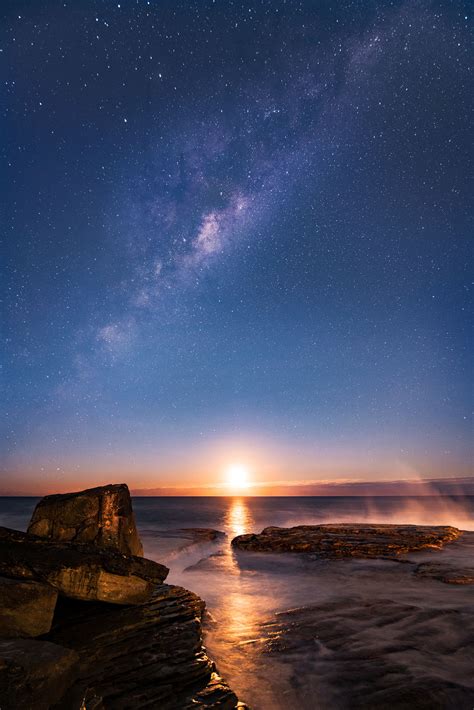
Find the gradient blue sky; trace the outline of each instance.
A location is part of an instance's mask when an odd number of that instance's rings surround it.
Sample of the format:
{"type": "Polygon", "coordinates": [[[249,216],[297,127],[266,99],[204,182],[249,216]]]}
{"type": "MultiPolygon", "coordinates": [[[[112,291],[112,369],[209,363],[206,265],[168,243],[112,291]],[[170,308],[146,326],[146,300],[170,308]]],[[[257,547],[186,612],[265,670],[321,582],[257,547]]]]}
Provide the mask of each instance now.
{"type": "Polygon", "coordinates": [[[469,71],[472,64],[468,3],[456,2],[154,1],[4,2],[0,44],[3,225],[2,386],[4,409],[1,456],[3,490],[44,491],[120,478],[137,487],[215,483],[233,460],[247,463],[257,481],[466,475],[471,463],[470,412],[472,402],[468,295],[472,204],[470,193],[469,71]]]}

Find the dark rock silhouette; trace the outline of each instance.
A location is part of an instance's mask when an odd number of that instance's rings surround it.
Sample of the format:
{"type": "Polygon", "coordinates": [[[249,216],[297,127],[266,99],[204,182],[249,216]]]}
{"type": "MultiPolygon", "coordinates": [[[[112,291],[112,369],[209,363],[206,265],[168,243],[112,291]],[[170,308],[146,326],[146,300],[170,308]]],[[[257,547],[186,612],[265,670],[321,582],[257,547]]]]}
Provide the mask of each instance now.
{"type": "Polygon", "coordinates": [[[46,496],[37,504],[28,528],[28,533],[53,541],[67,542],[90,543],[96,546],[115,549],[125,554],[143,556],[143,548],[136,527],[129,490],[127,484],[112,484],[90,489],[79,492],[46,496]]]}
{"type": "Polygon", "coordinates": [[[376,524],[328,524],[326,525],[305,525],[289,528],[267,527],[259,534],[248,534],[238,536],[232,540],[232,546],[238,549],[259,552],[282,552],[313,553],[319,558],[348,558],[352,557],[367,558],[393,556],[429,548],[439,548],[448,543],[456,540],[462,533],[456,528],[448,526],[435,526],[376,524]]]}
{"type": "MultiPolygon", "coordinates": [[[[47,710],[59,703],[77,676],[78,666],[78,656],[74,651],[46,641],[27,639],[6,640],[0,641],[0,701],[2,710],[47,710]]],[[[76,704],[70,710],[80,709],[80,705],[76,704]]]]}
{"type": "Polygon", "coordinates": [[[0,577],[0,638],[9,638],[29,636],[34,637],[46,633],[50,630],[58,594],[57,590],[47,584],[39,583],[35,581],[10,579],[0,577]]]}

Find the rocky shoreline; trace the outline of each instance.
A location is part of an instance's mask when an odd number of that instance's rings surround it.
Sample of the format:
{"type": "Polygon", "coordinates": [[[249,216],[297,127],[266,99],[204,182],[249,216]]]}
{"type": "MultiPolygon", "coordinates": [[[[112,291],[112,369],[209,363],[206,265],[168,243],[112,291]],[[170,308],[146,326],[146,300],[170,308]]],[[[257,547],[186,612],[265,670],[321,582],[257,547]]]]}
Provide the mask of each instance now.
{"type": "Polygon", "coordinates": [[[169,570],[163,565],[141,557],[143,548],[137,532],[128,487],[123,484],[92,489],[74,494],[48,496],[37,505],[27,533],[0,528],[0,694],[2,710],[49,710],[97,710],[135,708],[220,708],[227,710],[245,707],[221,678],[203,646],[202,621],[205,605],[198,596],[180,587],[163,584],[169,570]]]}
{"type": "Polygon", "coordinates": [[[473,632],[472,601],[474,534],[449,526],[358,524],[303,525],[289,528],[266,527],[260,534],[239,535],[221,549],[214,551],[225,539],[224,533],[210,528],[178,528],[145,533],[161,543],[155,550],[154,559],[165,560],[168,543],[188,556],[191,548],[205,555],[177,576],[173,566],[174,584],[167,584],[168,567],[144,557],[127,486],[111,485],[74,494],[48,496],[37,504],[26,533],[0,527],[0,705],[3,710],[114,710],[157,708],[161,710],[243,710],[247,706],[237,698],[239,693],[260,710],[314,709],[313,699],[322,708],[400,708],[470,710],[474,696],[474,685],[470,680],[473,632]],[[207,619],[204,600],[181,585],[193,587],[215,607],[212,586],[223,582],[221,616],[206,630],[208,653],[203,642],[203,621],[207,619]],[[237,693],[221,678],[210,655],[215,657],[237,693]],[[294,586],[300,588],[299,599],[293,607],[287,601],[295,599],[294,586]]]}

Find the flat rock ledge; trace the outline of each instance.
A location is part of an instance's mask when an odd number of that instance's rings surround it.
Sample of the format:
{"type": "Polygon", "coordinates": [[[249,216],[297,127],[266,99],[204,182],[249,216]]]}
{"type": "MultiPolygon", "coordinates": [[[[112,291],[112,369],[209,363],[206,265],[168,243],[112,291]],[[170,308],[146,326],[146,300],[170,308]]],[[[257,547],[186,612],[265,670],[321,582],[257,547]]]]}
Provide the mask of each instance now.
{"type": "Polygon", "coordinates": [[[247,534],[238,536],[232,540],[232,546],[239,550],[273,553],[291,552],[296,553],[313,553],[319,558],[335,559],[344,558],[363,558],[392,557],[429,548],[438,549],[458,539],[463,532],[451,526],[432,526],[376,524],[328,524],[326,525],[305,525],[289,528],[267,527],[259,534],[247,534]]]}
{"type": "Polygon", "coordinates": [[[46,583],[65,596],[82,600],[98,600],[121,604],[142,603],[150,597],[156,584],[163,582],[167,575],[168,567],[142,557],[126,556],[114,550],[82,544],[49,542],[22,532],[0,527],[0,576],[46,583]]]}

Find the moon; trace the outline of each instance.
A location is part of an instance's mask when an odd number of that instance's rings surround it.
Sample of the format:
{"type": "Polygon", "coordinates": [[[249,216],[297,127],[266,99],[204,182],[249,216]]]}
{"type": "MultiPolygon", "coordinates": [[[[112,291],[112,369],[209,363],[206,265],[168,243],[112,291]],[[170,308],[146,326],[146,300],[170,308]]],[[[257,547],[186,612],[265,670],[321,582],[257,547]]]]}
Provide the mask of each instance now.
{"type": "Polygon", "coordinates": [[[226,480],[228,485],[233,488],[243,489],[248,487],[249,483],[249,470],[245,465],[241,464],[232,464],[227,468],[226,475],[226,480]]]}

